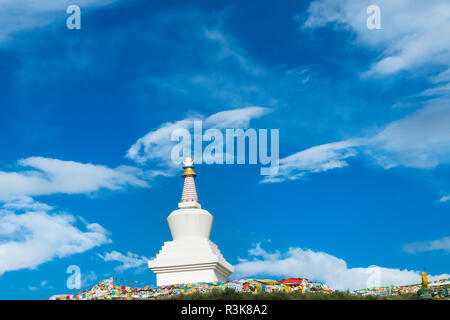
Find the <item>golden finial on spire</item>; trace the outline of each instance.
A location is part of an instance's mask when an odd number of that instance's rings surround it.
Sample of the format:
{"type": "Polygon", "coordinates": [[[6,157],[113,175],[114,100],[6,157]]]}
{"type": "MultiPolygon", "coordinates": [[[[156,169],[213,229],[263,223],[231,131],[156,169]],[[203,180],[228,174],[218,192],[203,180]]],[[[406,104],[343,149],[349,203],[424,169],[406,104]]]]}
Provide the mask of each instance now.
{"type": "Polygon", "coordinates": [[[193,163],[194,163],[189,154],[188,156],[183,162],[183,167],[185,170],[182,176],[182,177],[191,176],[196,177],[196,175],[193,169],[194,168],[193,163]]]}

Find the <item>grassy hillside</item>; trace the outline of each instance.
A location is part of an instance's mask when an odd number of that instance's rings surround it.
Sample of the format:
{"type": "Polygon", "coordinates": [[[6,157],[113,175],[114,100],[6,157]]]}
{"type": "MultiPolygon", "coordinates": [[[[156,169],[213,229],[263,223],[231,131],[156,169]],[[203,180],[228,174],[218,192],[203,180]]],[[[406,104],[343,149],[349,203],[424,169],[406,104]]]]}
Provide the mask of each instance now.
{"type": "Polygon", "coordinates": [[[348,292],[338,292],[330,294],[320,293],[310,293],[293,292],[287,293],[283,292],[271,293],[259,293],[255,294],[247,293],[241,293],[231,289],[224,290],[215,290],[205,293],[196,293],[185,295],[179,295],[168,298],[162,298],[162,299],[185,300],[416,300],[416,294],[391,296],[377,296],[373,295],[363,296],[357,296],[348,292]]]}

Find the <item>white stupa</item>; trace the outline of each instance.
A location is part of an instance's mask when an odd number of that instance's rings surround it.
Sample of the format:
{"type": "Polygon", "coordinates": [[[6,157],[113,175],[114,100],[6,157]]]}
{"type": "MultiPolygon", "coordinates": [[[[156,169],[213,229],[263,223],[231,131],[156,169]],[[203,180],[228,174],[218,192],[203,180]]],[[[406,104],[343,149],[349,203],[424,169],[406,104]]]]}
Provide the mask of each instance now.
{"type": "Polygon", "coordinates": [[[184,184],[181,202],[177,205],[179,209],[172,212],[167,219],[173,241],[165,242],[162,248],[159,252],[154,260],[148,262],[148,267],[157,275],[157,286],[183,283],[204,282],[225,281],[228,276],[234,271],[233,266],[225,260],[217,246],[213,242],[209,240],[213,222],[213,217],[208,211],[201,209],[198,199],[194,179],[196,176],[192,159],[189,157],[183,162],[185,171],[182,176],[184,179],[184,184]]]}

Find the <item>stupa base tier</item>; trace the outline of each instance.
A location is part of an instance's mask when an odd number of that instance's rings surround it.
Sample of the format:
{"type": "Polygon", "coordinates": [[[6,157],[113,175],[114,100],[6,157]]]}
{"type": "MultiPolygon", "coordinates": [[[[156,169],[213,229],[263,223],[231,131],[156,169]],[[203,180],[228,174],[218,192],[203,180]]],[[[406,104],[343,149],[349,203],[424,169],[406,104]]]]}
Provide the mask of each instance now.
{"type": "Polygon", "coordinates": [[[182,240],[165,242],[163,247],[157,255],[154,260],[148,262],[148,266],[157,276],[157,286],[164,285],[201,282],[225,281],[228,276],[234,271],[233,266],[224,259],[217,246],[209,240],[204,238],[186,238],[182,240]]]}
{"type": "Polygon", "coordinates": [[[157,286],[203,282],[222,282],[226,281],[226,278],[233,272],[225,267],[216,262],[212,263],[203,263],[187,265],[181,265],[175,266],[173,265],[165,267],[158,267],[152,266],[149,262],[149,266],[156,275],[157,279],[157,286]]]}

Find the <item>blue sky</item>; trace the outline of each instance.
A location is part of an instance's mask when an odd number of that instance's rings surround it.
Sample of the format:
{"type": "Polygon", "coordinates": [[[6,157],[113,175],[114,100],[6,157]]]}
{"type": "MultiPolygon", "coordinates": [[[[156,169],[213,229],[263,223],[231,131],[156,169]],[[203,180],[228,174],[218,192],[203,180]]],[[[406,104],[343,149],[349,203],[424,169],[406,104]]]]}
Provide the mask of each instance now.
{"type": "Polygon", "coordinates": [[[166,133],[192,119],[217,119],[219,128],[279,129],[280,170],[275,176],[260,176],[260,165],[196,165],[198,200],[215,218],[211,238],[236,270],[231,278],[305,276],[341,289],[364,287],[372,266],[380,266],[382,285],[419,282],[425,258],[428,273],[438,278],[448,277],[450,270],[450,239],[446,226],[450,221],[450,44],[449,40],[450,6],[445,0],[411,6],[409,1],[379,1],[382,29],[369,30],[366,25],[368,1],[261,1],[256,5],[250,1],[152,1],[109,0],[45,1],[14,0],[0,3],[0,115],[0,209],[0,298],[40,299],[66,292],[67,266],[80,266],[84,289],[109,276],[155,284],[155,275],[146,268],[146,261],[156,255],[164,241],[171,240],[165,218],[177,207],[182,188],[181,172],[169,160],[172,143],[166,133]],[[81,30],[66,29],[66,7],[76,3],[81,9],[81,30]],[[136,148],[138,157],[129,152],[136,148]]]}

